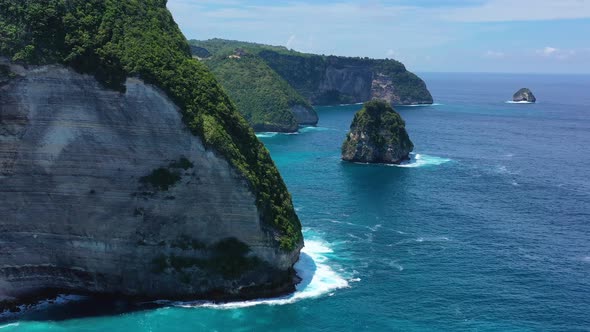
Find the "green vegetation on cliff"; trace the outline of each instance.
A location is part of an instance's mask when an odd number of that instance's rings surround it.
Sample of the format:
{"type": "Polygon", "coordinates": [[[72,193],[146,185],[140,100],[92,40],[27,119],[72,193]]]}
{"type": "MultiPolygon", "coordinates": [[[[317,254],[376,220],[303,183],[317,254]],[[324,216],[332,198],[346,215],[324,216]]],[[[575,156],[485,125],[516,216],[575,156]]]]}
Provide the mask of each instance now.
{"type": "Polygon", "coordinates": [[[291,107],[299,105],[313,112],[311,105],[261,59],[255,55],[242,51],[236,56],[233,51],[229,53],[222,53],[204,61],[207,66],[211,69],[240,111],[256,131],[268,131],[291,132],[297,131],[299,123],[292,112],[291,107]]]}
{"type": "Polygon", "coordinates": [[[247,180],[256,196],[259,209],[266,224],[272,226],[278,232],[281,248],[288,250],[296,248],[302,240],[301,227],[292,205],[291,198],[278,171],[274,165],[267,150],[257,139],[245,120],[241,117],[206,66],[191,57],[189,45],[166,8],[166,0],[0,0],[0,54],[17,63],[36,65],[61,63],[84,73],[93,74],[104,86],[121,91],[125,90],[124,84],[127,77],[138,77],[162,89],[181,109],[184,121],[193,133],[202,138],[205,145],[227,158],[247,180]]]}

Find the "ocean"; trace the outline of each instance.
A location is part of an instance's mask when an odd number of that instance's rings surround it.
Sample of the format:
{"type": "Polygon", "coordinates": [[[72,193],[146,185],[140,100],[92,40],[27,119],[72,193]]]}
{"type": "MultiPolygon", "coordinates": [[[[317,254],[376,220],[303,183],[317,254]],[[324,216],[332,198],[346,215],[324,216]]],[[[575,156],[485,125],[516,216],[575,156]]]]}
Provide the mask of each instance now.
{"type": "Polygon", "coordinates": [[[590,331],[590,77],[579,75],[529,75],[422,73],[437,103],[431,106],[398,107],[416,148],[409,164],[397,166],[351,164],[340,161],[340,147],[358,105],[318,107],[320,121],[317,127],[303,129],[296,135],[263,133],[258,136],[267,145],[289,188],[304,228],[306,246],[297,269],[304,280],[295,294],[284,298],[216,305],[209,303],[170,303],[164,307],[132,312],[117,309],[114,303],[95,304],[79,313],[80,304],[54,305],[16,320],[0,323],[0,331],[351,331],[590,331]],[[521,87],[528,87],[537,95],[538,104],[513,104],[506,102],[521,87]],[[101,315],[87,315],[94,310],[101,315]]]}

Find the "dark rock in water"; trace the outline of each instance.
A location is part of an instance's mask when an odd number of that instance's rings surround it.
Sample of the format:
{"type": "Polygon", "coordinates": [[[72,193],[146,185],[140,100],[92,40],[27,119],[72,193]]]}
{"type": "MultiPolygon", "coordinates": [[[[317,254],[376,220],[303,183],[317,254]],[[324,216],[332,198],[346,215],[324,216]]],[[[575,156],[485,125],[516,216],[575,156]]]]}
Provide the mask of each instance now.
{"type": "Polygon", "coordinates": [[[527,88],[522,88],[515,93],[513,97],[513,101],[516,102],[527,102],[534,103],[536,102],[536,98],[532,92],[527,88]]]}
{"type": "Polygon", "coordinates": [[[398,164],[405,160],[409,160],[409,155],[413,150],[414,146],[409,137],[405,127],[405,123],[399,114],[394,111],[390,104],[382,100],[376,100],[365,103],[364,108],[358,112],[355,116],[348,135],[342,147],[342,159],[346,161],[369,163],[381,163],[398,164]]]}

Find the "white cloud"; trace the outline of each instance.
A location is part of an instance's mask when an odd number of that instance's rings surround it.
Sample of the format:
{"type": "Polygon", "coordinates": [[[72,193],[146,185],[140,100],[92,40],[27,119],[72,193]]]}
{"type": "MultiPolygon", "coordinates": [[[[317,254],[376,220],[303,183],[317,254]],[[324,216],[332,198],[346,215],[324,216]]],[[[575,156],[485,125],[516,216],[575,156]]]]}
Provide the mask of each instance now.
{"type": "Polygon", "coordinates": [[[535,53],[540,56],[548,58],[552,58],[560,60],[565,60],[575,56],[578,54],[578,51],[571,49],[561,49],[553,47],[547,46],[542,49],[536,51],[535,53]]]}
{"type": "Polygon", "coordinates": [[[555,53],[559,51],[559,49],[552,47],[550,47],[548,46],[543,49],[537,52],[546,56],[550,56],[555,53]]]}
{"type": "Polygon", "coordinates": [[[503,52],[498,51],[494,51],[488,50],[484,55],[485,58],[497,59],[501,59],[506,57],[506,54],[503,52]]]}
{"type": "Polygon", "coordinates": [[[292,48],[293,44],[294,43],[296,39],[296,35],[291,35],[288,40],[286,44],[286,47],[290,49],[292,48]]]}
{"type": "Polygon", "coordinates": [[[590,18],[590,0],[489,0],[482,4],[475,6],[469,6],[446,10],[441,10],[440,15],[448,20],[464,22],[496,22],[519,21],[535,21],[590,18]]]}

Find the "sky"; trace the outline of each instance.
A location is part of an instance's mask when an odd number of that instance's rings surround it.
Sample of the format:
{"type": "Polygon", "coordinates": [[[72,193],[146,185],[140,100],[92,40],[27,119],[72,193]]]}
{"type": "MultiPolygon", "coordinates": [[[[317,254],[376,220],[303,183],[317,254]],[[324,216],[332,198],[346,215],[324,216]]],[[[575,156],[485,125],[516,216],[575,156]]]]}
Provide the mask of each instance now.
{"type": "Polygon", "coordinates": [[[419,72],[492,72],[515,73],[571,73],[590,74],[590,0],[314,0],[269,1],[255,0],[168,0],[168,6],[187,39],[222,38],[285,46],[298,51],[318,54],[383,58],[391,58],[401,61],[411,70],[419,72]]]}

